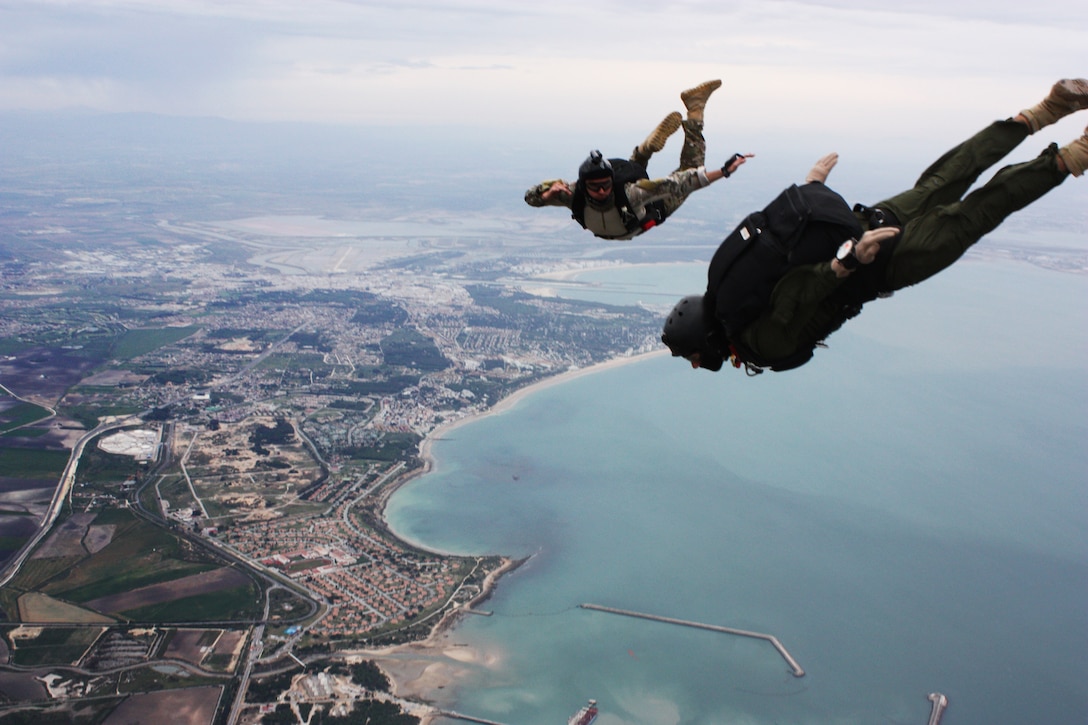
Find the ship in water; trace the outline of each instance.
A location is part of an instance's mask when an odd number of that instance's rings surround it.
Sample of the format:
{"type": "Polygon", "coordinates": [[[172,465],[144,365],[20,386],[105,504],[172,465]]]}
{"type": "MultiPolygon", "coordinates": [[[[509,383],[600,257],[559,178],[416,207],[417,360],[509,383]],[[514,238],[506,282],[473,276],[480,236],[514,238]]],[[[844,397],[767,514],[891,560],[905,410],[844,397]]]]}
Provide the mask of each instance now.
{"type": "Polygon", "coordinates": [[[587,705],[583,707],[568,720],[568,725],[589,725],[596,721],[598,715],[597,700],[590,699],[587,705]]]}

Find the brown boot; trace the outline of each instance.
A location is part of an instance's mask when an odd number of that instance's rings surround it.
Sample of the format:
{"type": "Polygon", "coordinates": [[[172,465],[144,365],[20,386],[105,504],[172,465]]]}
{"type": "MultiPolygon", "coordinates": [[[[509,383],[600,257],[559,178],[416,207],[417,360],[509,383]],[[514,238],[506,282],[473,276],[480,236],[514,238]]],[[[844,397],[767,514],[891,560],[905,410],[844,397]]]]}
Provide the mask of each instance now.
{"type": "Polygon", "coordinates": [[[695,87],[682,92],[680,96],[687,110],[687,116],[689,120],[702,122],[706,102],[711,94],[722,85],[721,80],[711,80],[703,83],[695,87]]]}
{"type": "Polygon", "coordinates": [[[664,147],[669,137],[679,129],[683,118],[679,112],[672,112],[663,119],[649,136],[644,141],[639,147],[644,153],[649,154],[655,153],[661,151],[664,147]]]}
{"type": "Polygon", "coordinates": [[[1078,110],[1088,108],[1088,79],[1064,79],[1055,83],[1047,97],[1034,107],[1021,111],[1021,115],[1026,118],[1033,133],[1078,110]]]}
{"type": "Polygon", "coordinates": [[[1088,128],[1086,128],[1084,134],[1065,146],[1059,149],[1058,154],[1071,174],[1076,177],[1083,175],[1088,167],[1088,128]]]}
{"type": "Polygon", "coordinates": [[[662,150],[670,136],[680,128],[683,119],[679,112],[672,112],[663,119],[654,130],[632,153],[631,160],[638,162],[643,166],[647,166],[650,158],[653,154],[662,150]]]}

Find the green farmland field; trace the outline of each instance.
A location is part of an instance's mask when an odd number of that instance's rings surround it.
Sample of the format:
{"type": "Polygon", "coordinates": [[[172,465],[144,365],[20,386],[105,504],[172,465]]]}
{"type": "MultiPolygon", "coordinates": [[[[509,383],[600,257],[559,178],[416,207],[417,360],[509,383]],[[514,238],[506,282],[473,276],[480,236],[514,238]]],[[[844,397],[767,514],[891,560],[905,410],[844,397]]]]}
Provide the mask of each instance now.
{"type": "Polygon", "coordinates": [[[0,477],[31,480],[54,480],[59,478],[68,462],[70,454],[66,451],[55,451],[34,449],[12,448],[0,448],[0,477]]]}
{"type": "Polygon", "coordinates": [[[185,338],[197,331],[200,327],[178,327],[174,328],[144,329],[133,329],[126,331],[115,343],[110,355],[115,359],[122,360],[129,360],[185,338]]]}
{"type": "MultiPolygon", "coordinates": [[[[116,526],[111,542],[96,553],[77,556],[30,559],[0,597],[0,602],[10,614],[14,599],[21,592],[38,591],[60,601],[80,605],[104,598],[125,594],[141,587],[171,582],[219,568],[223,565],[202,549],[181,538],[171,531],[139,518],[128,512],[115,509],[96,517],[94,524],[116,526]]],[[[260,593],[256,584],[249,583],[235,588],[184,597],[130,613],[134,618],[150,621],[155,617],[185,621],[197,621],[209,617],[214,619],[249,618],[259,616],[258,605],[260,593]]]]}
{"type": "Polygon", "coordinates": [[[52,412],[42,407],[28,402],[20,402],[15,405],[0,412],[0,433],[4,433],[28,424],[41,420],[50,416],[52,412]]]}

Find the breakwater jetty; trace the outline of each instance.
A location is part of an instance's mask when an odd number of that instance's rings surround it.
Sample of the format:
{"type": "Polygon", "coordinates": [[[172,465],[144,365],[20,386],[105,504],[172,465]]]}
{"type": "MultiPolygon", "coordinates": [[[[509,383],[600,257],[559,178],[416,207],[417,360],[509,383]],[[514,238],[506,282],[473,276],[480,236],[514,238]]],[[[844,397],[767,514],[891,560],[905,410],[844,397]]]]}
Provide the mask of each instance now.
{"type": "Polygon", "coordinates": [[[625,610],[589,603],[584,603],[578,606],[584,609],[598,611],[630,617],[719,632],[733,635],[765,640],[771,643],[790,667],[791,673],[796,677],[802,677],[805,673],[803,669],[777,638],[772,635],[716,625],[708,624],[625,610]]]}
{"type": "Polygon", "coordinates": [[[929,720],[927,725],[939,725],[944,711],[948,704],[948,698],[943,694],[935,692],[929,695],[928,698],[932,703],[932,708],[929,720]]]}
{"type": "Polygon", "coordinates": [[[437,711],[437,714],[443,717],[460,720],[467,722],[478,723],[482,725],[505,725],[499,722],[476,717],[459,713],[452,711],[437,711]]]}

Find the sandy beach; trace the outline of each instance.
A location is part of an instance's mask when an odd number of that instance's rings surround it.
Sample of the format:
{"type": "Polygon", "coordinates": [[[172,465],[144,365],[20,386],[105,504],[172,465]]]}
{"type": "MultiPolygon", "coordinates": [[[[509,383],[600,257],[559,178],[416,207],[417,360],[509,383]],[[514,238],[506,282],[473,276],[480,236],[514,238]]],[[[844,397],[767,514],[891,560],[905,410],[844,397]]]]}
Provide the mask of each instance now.
{"type": "Polygon", "coordinates": [[[613,270],[646,267],[658,268],[677,265],[686,265],[696,263],[693,261],[676,261],[672,262],[624,262],[588,263],[582,266],[574,266],[537,274],[530,278],[530,281],[540,279],[562,281],[571,281],[581,274],[603,270],[613,270]]]}
{"type": "Polygon", "coordinates": [[[586,263],[578,266],[570,266],[545,272],[538,272],[520,281],[517,286],[527,293],[542,297],[562,297],[563,288],[595,287],[600,285],[592,282],[584,282],[577,279],[580,275],[598,271],[608,271],[646,267],[659,268],[704,263],[693,260],[684,261],[635,263],[629,262],[586,263]]]}
{"type": "Polygon", "coordinates": [[[520,389],[509,395],[485,411],[443,424],[435,428],[420,444],[420,455],[424,462],[423,470],[404,480],[401,485],[431,471],[434,461],[431,451],[433,441],[438,440],[458,427],[494,414],[498,414],[510,409],[523,399],[536,392],[577,378],[612,369],[628,364],[670,353],[666,349],[625,357],[617,358],[601,363],[560,373],[520,389]]]}
{"type": "MultiPolygon", "coordinates": [[[[436,692],[454,687],[469,674],[480,669],[496,669],[501,663],[501,657],[455,641],[452,631],[460,617],[469,615],[459,608],[447,612],[424,640],[386,648],[353,651],[351,654],[373,661],[389,678],[394,696],[400,699],[422,703],[434,703],[436,692]]],[[[501,566],[487,575],[480,596],[468,604],[470,609],[488,599],[500,577],[519,566],[524,561],[504,558],[501,566]]],[[[429,725],[437,715],[417,710],[412,713],[420,717],[422,725],[429,725]]]]}
{"type": "MultiPolygon", "coordinates": [[[[463,680],[478,669],[497,670],[501,664],[501,658],[494,654],[485,653],[454,641],[448,631],[432,641],[402,645],[392,652],[361,653],[368,659],[374,661],[389,678],[392,684],[393,695],[398,699],[431,704],[435,702],[435,694],[446,688],[453,689],[463,680]]],[[[422,725],[429,725],[439,716],[437,712],[415,710],[413,714],[421,718],[422,725]]]]}
{"type": "MultiPolygon", "coordinates": [[[[394,694],[399,698],[419,702],[432,702],[437,691],[454,687],[469,674],[482,669],[495,670],[501,663],[501,654],[493,652],[484,652],[455,641],[454,635],[457,622],[466,613],[459,609],[447,613],[435,626],[425,640],[375,650],[359,650],[351,653],[374,661],[389,677],[394,694]]],[[[424,462],[424,468],[398,482],[397,488],[431,471],[435,465],[431,450],[433,442],[460,426],[510,409],[526,397],[545,388],[667,353],[667,349],[649,353],[613,359],[606,362],[557,374],[516,391],[485,411],[443,424],[432,431],[420,444],[420,455],[424,462]]],[[[504,558],[501,566],[487,576],[480,596],[471,603],[473,607],[490,597],[502,576],[517,568],[523,561],[504,558]]],[[[431,723],[432,717],[422,716],[423,725],[431,723]]]]}

